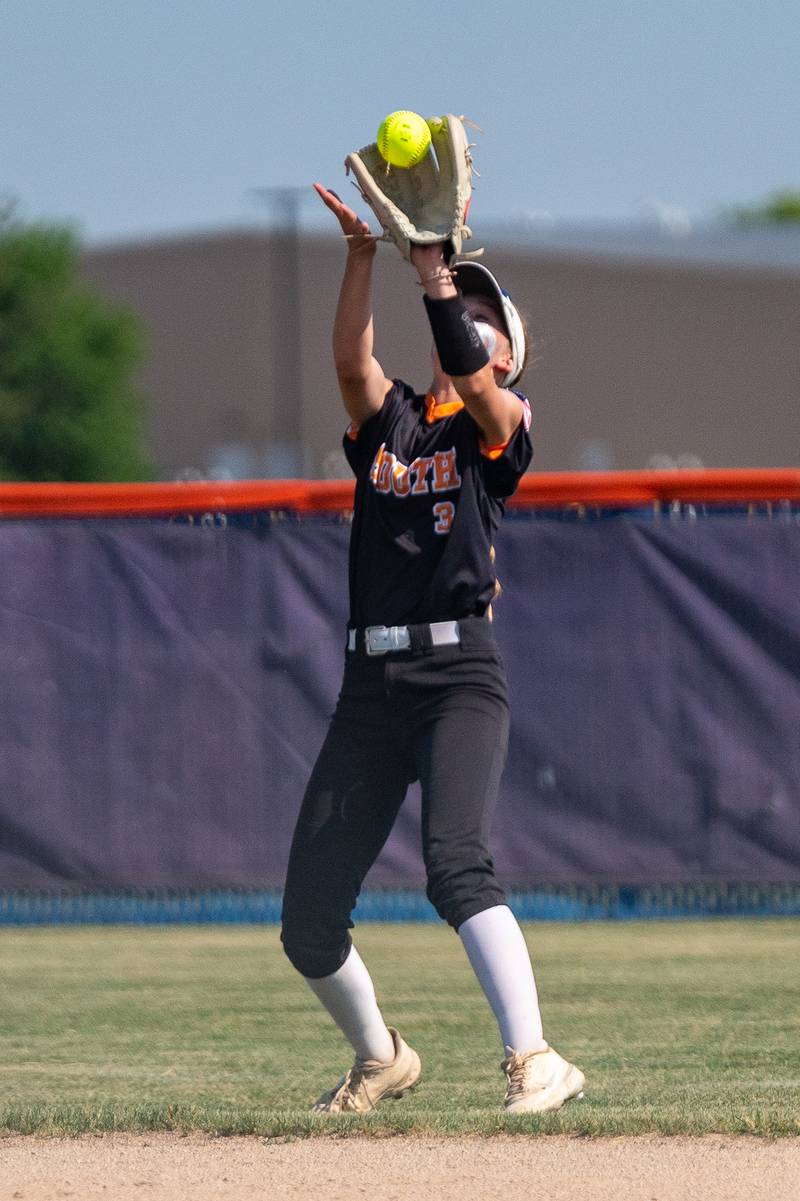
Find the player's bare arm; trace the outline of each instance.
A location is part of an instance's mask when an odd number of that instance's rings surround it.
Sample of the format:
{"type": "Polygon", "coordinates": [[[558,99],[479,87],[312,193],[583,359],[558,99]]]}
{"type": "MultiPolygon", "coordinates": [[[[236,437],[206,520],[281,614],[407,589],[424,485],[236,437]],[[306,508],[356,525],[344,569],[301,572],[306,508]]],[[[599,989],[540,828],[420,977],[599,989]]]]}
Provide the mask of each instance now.
{"type": "MultiPolygon", "coordinates": [[[[507,337],[491,308],[478,298],[469,298],[466,304],[474,320],[481,320],[492,326],[496,335],[494,347],[486,364],[470,374],[450,376],[453,386],[480,430],[486,443],[490,446],[502,445],[512,437],[522,418],[522,403],[514,393],[498,386],[495,377],[496,369],[504,374],[510,369],[512,362],[511,346],[507,337]]],[[[445,260],[441,242],[428,245],[414,245],[410,256],[426,294],[431,300],[443,300],[457,297],[458,292],[453,276],[445,260]]]]}
{"type": "Polygon", "coordinates": [[[362,424],[380,410],[391,384],[373,354],[374,339],[371,297],[372,271],[377,243],[367,224],[333,192],[317,183],[314,188],[327,207],[337,218],[347,242],[347,256],[334,323],[333,342],[334,360],[340,389],[345,409],[355,424],[362,424]]]}

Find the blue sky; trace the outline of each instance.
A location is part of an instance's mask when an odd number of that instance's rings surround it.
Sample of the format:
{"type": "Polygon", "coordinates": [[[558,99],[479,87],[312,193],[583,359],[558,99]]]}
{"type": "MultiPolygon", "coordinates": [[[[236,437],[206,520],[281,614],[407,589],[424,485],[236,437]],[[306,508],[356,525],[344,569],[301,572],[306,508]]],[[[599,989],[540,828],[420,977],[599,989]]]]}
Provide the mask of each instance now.
{"type": "Polygon", "coordinates": [[[632,221],[652,204],[674,206],[698,221],[712,219],[727,206],[752,202],[783,186],[800,187],[800,23],[797,6],[785,0],[675,0],[670,4],[616,0],[445,4],[415,0],[393,5],[225,0],[0,0],[0,192],[17,197],[22,217],[68,219],[92,242],[265,220],[252,188],[309,185],[303,220],[310,226],[326,221],[309,187],[316,178],[340,190],[345,153],[373,140],[381,118],[393,109],[465,113],[482,127],[475,159],[481,174],[473,200],[473,224],[545,213],[557,221],[632,221]]]}

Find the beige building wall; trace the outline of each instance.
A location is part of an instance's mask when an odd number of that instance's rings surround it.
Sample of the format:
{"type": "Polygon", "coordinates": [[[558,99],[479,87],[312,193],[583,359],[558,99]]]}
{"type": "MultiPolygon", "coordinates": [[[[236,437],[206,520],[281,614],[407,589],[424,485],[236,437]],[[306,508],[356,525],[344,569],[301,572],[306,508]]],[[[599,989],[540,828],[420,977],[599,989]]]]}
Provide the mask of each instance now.
{"type": "MultiPolygon", "coordinates": [[[[524,383],[534,405],[535,470],[640,469],[659,461],[658,456],[716,467],[800,466],[800,272],[617,259],[507,248],[485,258],[530,320],[536,360],[524,383]]],[[[301,237],[293,262],[291,240],[280,232],[236,231],[90,250],[84,257],[83,275],[106,294],[135,308],[145,324],[150,346],[140,385],[150,399],[149,441],[162,478],[170,479],[190,468],[204,475],[324,477],[346,472],[339,445],[344,424],[330,353],[330,334],[344,252],[336,233],[301,237]],[[288,318],[294,283],[302,319],[298,330],[288,318]]],[[[391,247],[378,249],[375,279],[376,352],[388,375],[404,377],[421,391],[430,382],[429,333],[415,275],[391,247]]]]}

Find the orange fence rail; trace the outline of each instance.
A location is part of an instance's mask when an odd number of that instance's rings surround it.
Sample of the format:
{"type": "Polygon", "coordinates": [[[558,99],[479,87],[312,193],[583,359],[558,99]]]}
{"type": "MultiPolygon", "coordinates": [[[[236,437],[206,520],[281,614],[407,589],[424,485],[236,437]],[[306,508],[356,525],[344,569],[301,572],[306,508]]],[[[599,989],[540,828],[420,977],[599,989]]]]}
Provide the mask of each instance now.
{"type": "MultiPolygon", "coordinates": [[[[0,518],[107,516],[139,516],[251,510],[291,510],[299,512],[340,512],[352,508],[353,481],[232,481],[118,484],[102,483],[0,483],[0,518]]],[[[561,508],[569,506],[612,508],[640,507],[672,502],[717,505],[800,501],[800,469],[721,469],[631,472],[565,473],[537,473],[524,477],[510,505],[519,508],[561,508]]]]}

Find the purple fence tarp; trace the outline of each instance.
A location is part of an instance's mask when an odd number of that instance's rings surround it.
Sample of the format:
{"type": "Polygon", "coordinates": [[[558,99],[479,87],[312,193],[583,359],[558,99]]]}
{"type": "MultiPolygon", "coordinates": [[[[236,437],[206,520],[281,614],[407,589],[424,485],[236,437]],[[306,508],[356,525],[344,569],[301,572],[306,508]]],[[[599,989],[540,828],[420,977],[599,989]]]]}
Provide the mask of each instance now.
{"type": "MultiPolygon", "coordinates": [[[[275,520],[265,515],[220,527],[142,520],[16,520],[0,524],[0,889],[280,887],[301,794],[336,698],[344,651],[347,525],[331,517],[275,520]]],[[[629,515],[582,523],[518,514],[507,517],[496,546],[504,594],[497,608],[497,635],[510,672],[513,713],[511,748],[493,833],[493,849],[502,881],[518,888],[560,883],[720,880],[798,881],[800,866],[800,525],[723,516],[674,523],[629,515]]],[[[372,886],[412,887],[422,883],[418,799],[413,788],[389,842],[368,880],[372,886]]]]}

